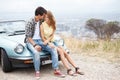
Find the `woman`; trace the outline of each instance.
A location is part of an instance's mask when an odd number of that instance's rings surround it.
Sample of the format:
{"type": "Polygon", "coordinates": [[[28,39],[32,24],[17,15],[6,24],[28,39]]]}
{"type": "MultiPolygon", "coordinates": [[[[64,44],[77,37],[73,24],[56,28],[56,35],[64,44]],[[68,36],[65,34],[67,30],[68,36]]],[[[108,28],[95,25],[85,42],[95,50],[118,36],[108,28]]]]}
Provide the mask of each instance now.
{"type": "Polygon", "coordinates": [[[75,73],[83,75],[82,71],[81,73],[79,67],[77,67],[73,60],[71,58],[63,48],[59,46],[55,46],[53,43],[54,40],[53,40],[55,29],[56,31],[56,24],[55,19],[53,15],[50,11],[47,11],[47,13],[45,19],[45,20],[40,27],[41,37],[44,43],[44,45],[48,45],[53,48],[56,48],[64,65],[67,69],[67,74],[73,76],[77,74],[74,74],[74,73],[67,63],[67,60],[75,69],[75,73]]]}

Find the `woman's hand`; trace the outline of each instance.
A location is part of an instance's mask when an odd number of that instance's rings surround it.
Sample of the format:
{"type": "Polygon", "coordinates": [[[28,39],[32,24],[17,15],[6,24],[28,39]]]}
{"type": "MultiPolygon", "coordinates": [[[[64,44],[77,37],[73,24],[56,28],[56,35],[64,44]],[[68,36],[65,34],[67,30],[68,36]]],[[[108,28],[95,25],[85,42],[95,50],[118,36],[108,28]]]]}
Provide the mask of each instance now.
{"type": "Polygon", "coordinates": [[[55,45],[53,43],[49,43],[49,45],[51,48],[55,48],[55,45]]]}
{"type": "Polygon", "coordinates": [[[49,43],[48,39],[47,41],[46,39],[43,44],[46,45],[49,43]]]}

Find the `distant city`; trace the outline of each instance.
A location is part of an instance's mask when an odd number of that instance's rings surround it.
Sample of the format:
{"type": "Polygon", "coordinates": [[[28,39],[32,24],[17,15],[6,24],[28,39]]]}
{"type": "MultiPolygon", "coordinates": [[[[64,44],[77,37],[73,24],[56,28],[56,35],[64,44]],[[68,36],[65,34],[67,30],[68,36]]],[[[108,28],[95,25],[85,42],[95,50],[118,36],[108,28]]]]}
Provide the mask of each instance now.
{"type": "MultiPolygon", "coordinates": [[[[72,36],[78,38],[88,37],[91,38],[95,38],[97,37],[95,33],[94,32],[89,30],[85,28],[86,21],[92,18],[101,19],[108,21],[119,21],[120,23],[120,15],[118,14],[108,14],[110,15],[106,14],[102,14],[104,15],[81,15],[77,16],[79,15],[71,16],[55,16],[57,25],[57,28],[56,33],[63,34],[67,36],[72,36]]],[[[33,14],[27,15],[29,13],[24,14],[20,13],[22,14],[9,14],[7,15],[1,14],[0,21],[5,20],[27,20],[32,17],[30,16],[33,14]]]]}
{"type": "MultiPolygon", "coordinates": [[[[97,35],[92,31],[89,30],[85,28],[86,21],[91,18],[78,18],[80,19],[76,18],[68,18],[66,19],[58,19],[57,22],[57,28],[56,33],[62,34],[68,36],[72,36],[77,38],[81,38],[79,39],[84,38],[89,38],[96,39],[97,35]]],[[[120,19],[117,19],[118,17],[115,19],[116,18],[112,19],[113,18],[109,19],[110,18],[106,19],[103,18],[103,20],[110,21],[119,21],[120,23],[120,19]]],[[[97,19],[99,19],[98,17],[97,19]]]]}

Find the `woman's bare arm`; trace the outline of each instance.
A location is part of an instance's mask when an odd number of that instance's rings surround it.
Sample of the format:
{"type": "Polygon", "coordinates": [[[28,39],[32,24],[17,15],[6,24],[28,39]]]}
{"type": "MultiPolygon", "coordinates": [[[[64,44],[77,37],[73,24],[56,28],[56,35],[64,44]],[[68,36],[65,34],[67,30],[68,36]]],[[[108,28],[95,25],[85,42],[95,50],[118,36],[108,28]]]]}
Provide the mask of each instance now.
{"type": "Polygon", "coordinates": [[[42,25],[40,27],[40,34],[41,38],[43,41],[44,42],[49,43],[54,36],[54,30],[53,32],[48,39],[45,38],[44,33],[44,29],[42,25]]]}
{"type": "Polygon", "coordinates": [[[46,40],[44,36],[44,32],[43,25],[41,25],[40,28],[40,35],[43,42],[46,40]]]}

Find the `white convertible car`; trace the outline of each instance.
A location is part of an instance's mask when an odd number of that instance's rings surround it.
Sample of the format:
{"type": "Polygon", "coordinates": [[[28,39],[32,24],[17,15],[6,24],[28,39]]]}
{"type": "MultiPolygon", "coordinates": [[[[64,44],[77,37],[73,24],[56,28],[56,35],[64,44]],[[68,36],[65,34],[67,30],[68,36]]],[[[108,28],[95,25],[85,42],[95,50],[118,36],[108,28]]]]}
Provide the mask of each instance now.
{"type": "MultiPolygon", "coordinates": [[[[0,24],[0,61],[2,68],[3,71],[5,72],[9,72],[13,70],[13,67],[26,67],[33,66],[33,60],[32,55],[29,51],[24,42],[25,34],[25,21],[23,20],[16,20],[14,21],[1,21],[0,24]]],[[[44,62],[47,60],[51,60],[51,57],[49,53],[44,51],[43,50],[41,55],[40,53],[41,57],[41,64],[44,60],[44,62]]],[[[64,40],[59,36],[55,36],[55,42],[61,46],[63,46],[64,49],[67,50],[66,45],[65,47],[64,40]]]]}

